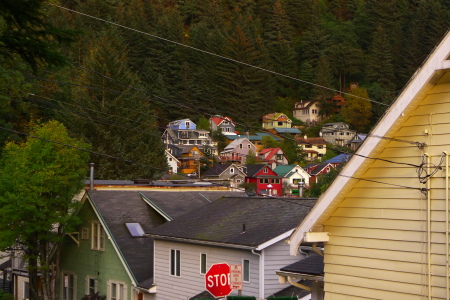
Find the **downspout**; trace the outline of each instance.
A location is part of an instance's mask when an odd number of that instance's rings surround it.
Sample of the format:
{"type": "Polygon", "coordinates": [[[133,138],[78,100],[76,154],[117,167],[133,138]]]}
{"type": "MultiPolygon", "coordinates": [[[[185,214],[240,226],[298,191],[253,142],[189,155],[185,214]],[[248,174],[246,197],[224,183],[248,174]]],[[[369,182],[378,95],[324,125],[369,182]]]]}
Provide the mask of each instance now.
{"type": "Polygon", "coordinates": [[[264,286],[265,288],[264,282],[265,278],[264,277],[264,254],[263,250],[259,253],[253,249],[251,250],[252,254],[259,256],[259,297],[260,299],[264,299],[264,286]],[[262,251],[262,255],[261,253],[262,251]]]}
{"type": "Polygon", "coordinates": [[[449,165],[449,158],[447,150],[442,152],[446,155],[445,164],[446,162],[445,173],[445,195],[446,211],[445,209],[446,215],[445,227],[446,241],[446,299],[450,299],[449,296],[450,296],[449,289],[449,278],[450,274],[449,267],[450,269],[449,256],[449,169],[448,171],[449,165]]]}
{"type": "MultiPolygon", "coordinates": [[[[427,181],[427,236],[427,267],[428,275],[427,273],[428,287],[428,299],[431,300],[431,291],[432,293],[431,286],[431,189],[430,191],[431,183],[431,179],[430,177],[427,181]]],[[[428,153],[423,154],[427,157],[428,174],[430,174],[430,157],[428,153]]]]}

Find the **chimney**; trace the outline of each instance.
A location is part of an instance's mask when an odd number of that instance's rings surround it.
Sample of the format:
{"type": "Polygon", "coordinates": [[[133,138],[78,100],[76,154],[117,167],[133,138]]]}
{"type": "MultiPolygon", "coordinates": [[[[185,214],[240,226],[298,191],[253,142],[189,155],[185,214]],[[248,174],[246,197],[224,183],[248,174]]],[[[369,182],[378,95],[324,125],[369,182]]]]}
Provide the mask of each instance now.
{"type": "Polygon", "coordinates": [[[94,165],[95,165],[94,163],[90,163],[90,191],[93,191],[94,189],[94,165]]]}

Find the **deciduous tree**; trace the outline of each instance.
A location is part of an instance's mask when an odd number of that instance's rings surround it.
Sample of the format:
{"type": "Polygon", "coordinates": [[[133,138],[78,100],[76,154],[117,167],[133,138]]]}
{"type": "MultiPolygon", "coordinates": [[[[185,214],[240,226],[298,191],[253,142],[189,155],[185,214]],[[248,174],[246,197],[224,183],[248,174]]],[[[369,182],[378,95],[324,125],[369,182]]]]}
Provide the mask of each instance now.
{"type": "Polygon", "coordinates": [[[30,282],[30,299],[38,299],[38,284],[37,280],[38,272],[42,274],[44,291],[52,300],[55,294],[54,283],[58,272],[50,266],[49,258],[53,247],[61,241],[63,228],[70,232],[70,226],[74,222],[70,214],[78,205],[73,199],[74,195],[81,191],[88,168],[88,153],[65,145],[80,148],[89,148],[85,142],[69,137],[67,130],[63,125],[55,121],[51,121],[45,124],[33,126],[30,134],[39,138],[28,137],[26,142],[21,143],[11,142],[6,145],[0,161],[0,250],[16,247],[24,251],[24,258],[28,263],[28,267],[30,282]],[[61,144],[52,143],[48,141],[54,141],[61,144]]]}

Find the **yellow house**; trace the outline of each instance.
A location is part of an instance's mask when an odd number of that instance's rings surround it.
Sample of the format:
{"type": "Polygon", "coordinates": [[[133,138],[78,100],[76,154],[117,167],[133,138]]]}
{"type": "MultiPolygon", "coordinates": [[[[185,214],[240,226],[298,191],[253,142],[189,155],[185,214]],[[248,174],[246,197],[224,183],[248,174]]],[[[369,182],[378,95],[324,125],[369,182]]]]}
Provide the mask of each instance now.
{"type": "Polygon", "coordinates": [[[450,299],[449,206],[450,102],[450,32],[426,60],[359,149],[343,169],[338,177],[321,197],[311,212],[295,230],[289,239],[292,255],[296,255],[301,242],[323,243],[324,265],[324,299],[406,299],[410,300],[437,299],[450,299]]]}

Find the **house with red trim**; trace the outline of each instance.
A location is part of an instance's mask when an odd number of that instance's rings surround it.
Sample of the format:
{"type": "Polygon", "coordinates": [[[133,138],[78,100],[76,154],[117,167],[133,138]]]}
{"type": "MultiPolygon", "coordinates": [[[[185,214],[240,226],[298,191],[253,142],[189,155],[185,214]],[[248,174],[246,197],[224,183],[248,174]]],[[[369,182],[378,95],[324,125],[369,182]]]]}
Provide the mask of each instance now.
{"type": "Polygon", "coordinates": [[[247,183],[254,183],[256,186],[256,193],[258,194],[275,196],[283,194],[282,186],[281,177],[276,174],[269,165],[259,164],[245,164],[243,170],[246,174],[245,181],[247,183]]]}
{"type": "Polygon", "coordinates": [[[289,163],[285,155],[283,150],[281,148],[277,147],[278,148],[267,148],[263,149],[259,152],[257,157],[260,161],[270,165],[272,169],[276,168],[276,166],[281,165],[285,165],[289,163]]]}
{"type": "Polygon", "coordinates": [[[314,183],[318,182],[319,178],[318,177],[323,174],[329,173],[333,168],[333,164],[326,162],[318,164],[311,164],[304,167],[305,171],[311,176],[310,179],[310,185],[314,184],[314,183]]]}
{"type": "Polygon", "coordinates": [[[235,129],[236,125],[235,124],[232,120],[231,118],[224,116],[216,115],[210,118],[211,131],[215,131],[219,130],[224,134],[235,134],[235,129]]]}

